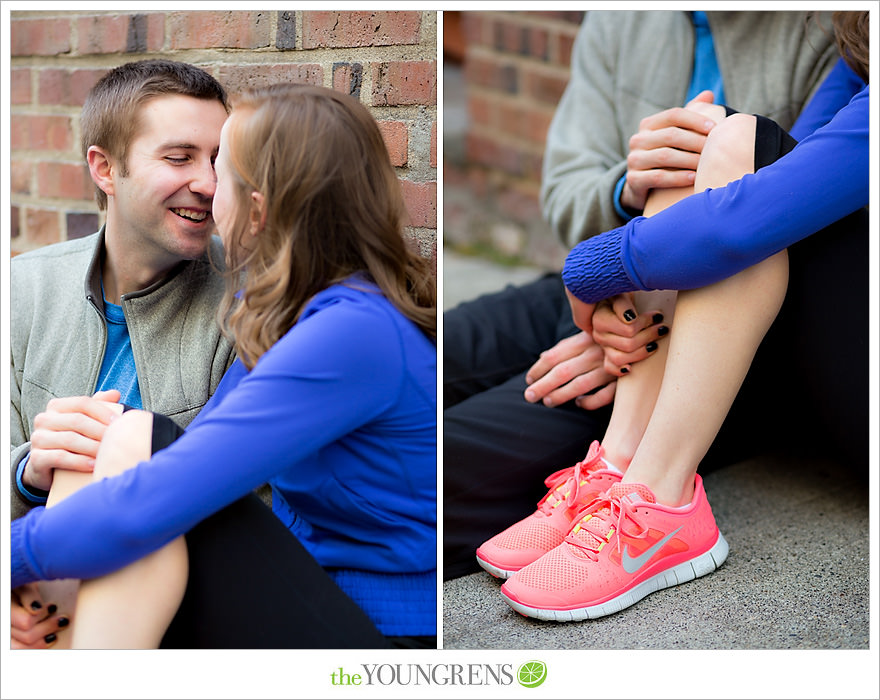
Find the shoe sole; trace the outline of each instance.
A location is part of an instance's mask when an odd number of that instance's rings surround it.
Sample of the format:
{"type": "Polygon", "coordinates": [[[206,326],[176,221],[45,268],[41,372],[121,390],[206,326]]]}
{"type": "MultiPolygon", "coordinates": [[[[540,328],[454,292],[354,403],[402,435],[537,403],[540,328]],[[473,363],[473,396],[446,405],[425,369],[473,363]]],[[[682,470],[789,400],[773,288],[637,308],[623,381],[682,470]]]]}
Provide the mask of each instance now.
{"type": "Polygon", "coordinates": [[[505,580],[509,578],[518,571],[518,569],[510,570],[503,569],[496,566],[481,558],[478,554],[476,558],[479,565],[486,571],[494,577],[505,580]]]}
{"type": "Polygon", "coordinates": [[[525,616],[547,621],[565,622],[599,618],[625,609],[633,605],[651,593],[702,577],[714,571],[723,564],[728,555],[729,547],[723,535],[719,532],[718,539],[711,549],[699,556],[670,568],[646,580],[617,597],[600,604],[581,608],[560,610],[536,608],[524,605],[511,598],[502,590],[502,596],[513,609],[525,616]]]}

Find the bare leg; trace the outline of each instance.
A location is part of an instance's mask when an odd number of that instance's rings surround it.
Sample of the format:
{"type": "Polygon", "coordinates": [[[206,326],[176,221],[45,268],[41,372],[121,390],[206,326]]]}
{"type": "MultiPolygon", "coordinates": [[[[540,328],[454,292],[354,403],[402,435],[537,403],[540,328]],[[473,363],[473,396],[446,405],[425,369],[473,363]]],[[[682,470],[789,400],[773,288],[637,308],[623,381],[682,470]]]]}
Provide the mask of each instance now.
{"type": "MultiPolygon", "coordinates": [[[[699,464],[715,437],[744,379],[758,346],[775,318],[784,298],[788,280],[787,255],[784,251],[732,277],[701,289],[682,292],[678,295],[675,330],[670,339],[663,382],[644,436],[623,481],[645,483],[655,494],[659,503],[676,506],[690,502],[693,494],[693,479],[699,464]]],[[[695,186],[697,190],[720,186],[753,170],[754,118],[747,115],[735,115],[724,122],[722,133],[731,137],[704,151],[695,186]]]]}
{"type": "MultiPolygon", "coordinates": [[[[157,648],[179,605],[186,587],[188,568],[186,545],[181,536],[161,549],[107,576],[82,582],[77,607],[77,617],[73,637],[73,646],[77,648],[157,648]]],[[[151,453],[152,413],[130,410],[108,428],[98,453],[94,479],[102,479],[122,472],[149,458],[151,453]]]]}
{"type": "MultiPolygon", "coordinates": [[[[75,617],[80,581],[76,579],[61,579],[50,581],[43,581],[38,584],[43,600],[50,601],[57,606],[59,611],[65,614],[75,622],[75,617]]],[[[76,491],[91,483],[93,474],[63,470],[56,470],[53,475],[53,482],[47,500],[47,507],[51,507],[76,491]]],[[[53,645],[54,649],[70,649],[73,632],[72,626],[56,632],[57,641],[53,645]]],[[[108,406],[121,414],[124,406],[113,402],[107,402],[108,406]]]]}
{"type": "MultiPolygon", "coordinates": [[[[657,352],[633,366],[631,372],[618,380],[613,411],[602,443],[608,460],[623,470],[628,468],[644,435],[655,408],[655,402],[660,390],[666,366],[669,342],[660,343],[657,352]]],[[[638,311],[653,308],[661,309],[667,323],[672,323],[676,312],[677,291],[672,290],[651,292],[636,293],[636,304],[638,311]]],[[[643,214],[648,217],[672,205],[697,191],[698,179],[692,187],[661,189],[650,191],[643,214]]],[[[725,109],[718,105],[702,103],[692,103],[689,107],[704,114],[719,123],[726,119],[725,109]]],[[[673,326],[673,335],[677,337],[679,333],[677,321],[673,326]]],[[[705,182],[698,189],[718,184],[705,182]]],[[[752,162],[739,165],[752,170],[752,162]]],[[[724,180],[723,184],[743,173],[739,173],[724,180]]]]}
{"type": "MultiPolygon", "coordinates": [[[[643,437],[654,410],[655,402],[660,390],[669,346],[668,342],[662,342],[654,353],[633,365],[630,373],[618,379],[612,413],[602,443],[606,458],[613,464],[624,471],[628,468],[643,437]]],[[[636,307],[639,312],[649,309],[660,309],[667,323],[673,323],[677,291],[662,291],[636,294],[636,307]]]]}

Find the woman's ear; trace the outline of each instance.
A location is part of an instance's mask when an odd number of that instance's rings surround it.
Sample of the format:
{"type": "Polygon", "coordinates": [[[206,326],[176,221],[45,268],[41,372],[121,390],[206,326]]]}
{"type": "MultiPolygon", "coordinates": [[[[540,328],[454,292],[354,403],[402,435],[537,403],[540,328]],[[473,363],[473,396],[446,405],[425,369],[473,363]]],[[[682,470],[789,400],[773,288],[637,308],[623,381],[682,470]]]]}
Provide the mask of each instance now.
{"type": "Polygon", "coordinates": [[[253,236],[257,235],[265,226],[267,214],[265,204],[265,200],[262,193],[254,190],[251,194],[250,233],[253,236]]]}
{"type": "Polygon", "coordinates": [[[115,194],[114,182],[115,168],[112,157],[100,146],[91,145],[87,152],[87,161],[91,178],[94,182],[106,195],[111,196],[115,194]]]}

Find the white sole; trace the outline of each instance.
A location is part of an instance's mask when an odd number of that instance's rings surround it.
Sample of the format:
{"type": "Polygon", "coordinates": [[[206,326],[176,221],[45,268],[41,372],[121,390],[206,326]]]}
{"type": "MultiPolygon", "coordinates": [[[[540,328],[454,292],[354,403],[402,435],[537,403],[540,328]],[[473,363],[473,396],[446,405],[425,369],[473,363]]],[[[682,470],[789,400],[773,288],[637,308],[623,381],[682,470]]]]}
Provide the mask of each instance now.
{"type": "Polygon", "coordinates": [[[711,549],[699,556],[663,571],[613,599],[597,605],[565,610],[539,609],[524,605],[511,599],[502,591],[502,596],[513,609],[525,616],[548,621],[565,622],[599,618],[620,611],[633,605],[651,593],[680,584],[711,573],[724,563],[728,555],[729,547],[723,535],[719,532],[718,539],[711,549]]]}
{"type": "Polygon", "coordinates": [[[478,555],[476,558],[478,563],[482,568],[493,576],[497,578],[506,580],[516,573],[516,571],[512,571],[501,569],[483,560],[478,555]]]}

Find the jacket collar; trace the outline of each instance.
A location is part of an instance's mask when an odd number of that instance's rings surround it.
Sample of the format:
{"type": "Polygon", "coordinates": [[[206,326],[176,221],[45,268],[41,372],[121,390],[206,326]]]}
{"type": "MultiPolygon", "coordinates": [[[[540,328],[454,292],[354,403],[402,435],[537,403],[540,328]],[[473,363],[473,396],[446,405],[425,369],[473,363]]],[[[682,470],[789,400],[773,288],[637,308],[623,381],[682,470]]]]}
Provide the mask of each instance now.
{"type": "Polygon", "coordinates": [[[96,243],[91,260],[88,266],[85,278],[85,293],[86,299],[98,309],[103,316],[104,310],[104,303],[102,289],[102,275],[101,270],[105,249],[104,236],[105,238],[105,227],[103,224],[96,237],[96,243]]]}
{"type": "MultiPolygon", "coordinates": [[[[95,248],[86,273],[85,282],[85,297],[104,315],[104,301],[102,285],[102,266],[106,255],[105,232],[106,224],[97,232],[95,248]]],[[[183,260],[172,268],[169,273],[147,288],[126,294],[123,298],[131,298],[144,296],[154,291],[176,276],[188,265],[194,261],[183,260]]]]}

